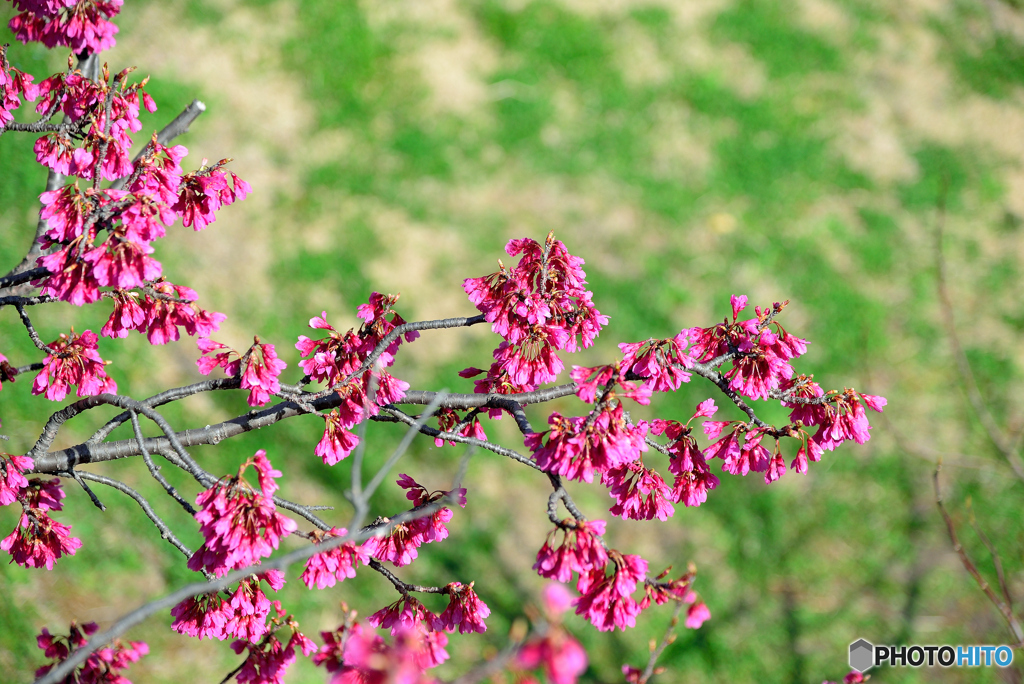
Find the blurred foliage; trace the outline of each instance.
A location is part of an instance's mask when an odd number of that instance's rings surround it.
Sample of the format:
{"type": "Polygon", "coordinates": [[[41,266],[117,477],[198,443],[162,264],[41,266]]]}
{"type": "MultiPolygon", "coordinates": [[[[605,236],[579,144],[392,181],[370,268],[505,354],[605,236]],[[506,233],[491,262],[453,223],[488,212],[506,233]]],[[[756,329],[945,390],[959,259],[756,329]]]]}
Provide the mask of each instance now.
{"type": "MultiPolygon", "coordinates": [[[[1020,139],[1010,125],[1024,113],[1020,38],[979,8],[962,2],[896,5],[870,0],[579,3],[547,1],[371,2],[126,2],[112,65],[138,62],[161,109],[145,123],[156,129],[196,96],[211,106],[182,141],[191,151],[186,164],[228,156],[256,191],[199,237],[176,228],[156,252],[172,280],[197,287],[205,305],[230,315],[219,340],[242,347],[255,332],[279,346],[289,382],[299,377],[292,341],[323,308],[339,329],[355,324],[355,308],[374,290],[404,292],[398,307],[407,318],[468,315],[460,280],[492,271],[507,239],[555,232],[586,264],[598,307],[613,319],[597,347],[565,362],[590,364],[615,357],[615,344],[713,323],[728,314],[728,295],[746,293],[754,303],[792,300],[780,322],[813,344],[797,367],[830,387],[852,386],[890,398],[867,446],[829,454],[805,476],[790,474],[774,485],[728,476],[699,509],[679,509],[666,523],[610,523],[609,544],[649,559],[652,570],[698,564],[698,589],[714,616],[700,631],[683,630],[662,657],[662,682],[818,682],[845,674],[848,643],[861,636],[875,643],[1005,643],[1006,629],[951,552],[930,488],[935,459],[945,459],[943,486],[967,548],[992,582],[992,558],[967,524],[966,501],[1001,557],[1011,588],[1022,588],[1021,482],[1014,479],[964,401],[935,296],[935,227],[941,219],[959,330],[978,381],[999,421],[1017,435],[1023,425],[1022,354],[1020,139]]],[[[71,618],[102,622],[189,579],[183,561],[118,493],[99,491],[108,512],[93,511],[85,495],[70,485],[66,514],[85,547],[50,573],[0,570],[0,664],[22,682],[42,662],[33,640],[42,625],[59,632],[71,618]]],[[[425,547],[402,579],[432,584],[471,580],[494,612],[481,639],[452,637],[453,659],[438,671],[448,680],[504,646],[509,628],[543,585],[529,569],[547,531],[544,484],[531,473],[478,452],[468,467],[469,506],[456,512],[449,541],[425,547]]],[[[311,453],[322,431],[314,418],[302,417],[192,453],[211,472],[228,473],[260,447],[282,471],[285,497],[339,507],[329,519],[344,525],[349,469],[324,467],[311,453]]],[[[31,137],[0,135],[0,272],[17,262],[31,233],[44,174],[31,160],[31,137]]],[[[471,391],[456,371],[488,363],[494,336],[477,329],[427,334],[400,354],[396,372],[419,388],[471,391]]],[[[100,345],[121,391],[137,397],[196,380],[192,340],[156,349],[135,337],[100,345]]],[[[219,680],[238,660],[223,644],[197,643],[168,633],[166,615],[137,630],[155,651],[133,669],[135,681],[219,680]]],[[[388,584],[369,572],[326,592],[306,592],[294,570],[281,597],[310,633],[337,625],[341,600],[367,615],[394,599],[388,584]]],[[[568,623],[592,657],[586,681],[619,682],[622,663],[642,665],[670,615],[652,608],[629,633],[600,634],[573,616],[568,623]]],[[[29,449],[48,410],[23,378],[0,393],[5,448],[17,454],[29,449]]],[[[461,451],[422,439],[395,469],[442,488],[454,474],[461,451]]],[[[246,412],[242,395],[220,393],[166,407],[162,412],[175,426],[202,426],[246,412]]],[[[193,548],[199,534],[134,461],[97,468],[141,490],[193,548]]],[[[107,314],[102,304],[82,311],[53,306],[31,312],[45,340],[70,327],[99,329],[107,314]]],[[[1018,681],[993,670],[905,669],[875,673],[879,681],[1018,681]]],[[[685,418],[712,389],[696,381],[633,417],[685,418]]],[[[13,311],[0,318],[0,351],[21,365],[37,358],[13,311]]],[[[40,76],[61,67],[63,56],[16,44],[10,48],[12,63],[40,76]]],[[[368,469],[384,461],[400,437],[394,426],[372,424],[367,433],[368,469]]],[[[96,411],[67,425],[57,447],[82,441],[112,413],[96,411]]],[[[605,518],[606,492],[574,484],[571,491],[587,515],[605,518]]],[[[406,503],[398,489],[385,486],[375,500],[374,514],[399,511],[406,503]]],[[[522,447],[508,420],[485,426],[491,437],[522,447]]],[[[323,682],[323,674],[300,661],[288,681],[323,682]]],[[[172,483],[194,496],[194,484],[165,466],[172,483]]],[[[567,398],[548,408],[577,413],[583,407],[567,398]]],[[[764,405],[764,418],[783,422],[786,412],[764,405]]],[[[13,524],[17,511],[0,511],[0,530],[13,524]]]]}

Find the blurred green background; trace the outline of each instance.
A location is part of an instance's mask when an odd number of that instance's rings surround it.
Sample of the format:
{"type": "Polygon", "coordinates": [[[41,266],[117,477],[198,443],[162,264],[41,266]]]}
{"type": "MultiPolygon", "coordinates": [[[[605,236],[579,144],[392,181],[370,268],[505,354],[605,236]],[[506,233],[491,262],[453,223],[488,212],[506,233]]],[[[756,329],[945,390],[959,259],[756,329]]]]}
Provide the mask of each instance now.
{"type": "MultiPolygon", "coordinates": [[[[851,387],[889,397],[869,445],[830,453],[805,476],[789,474],[777,483],[726,476],[706,504],[661,522],[610,524],[609,544],[649,559],[653,571],[697,563],[699,590],[714,616],[699,631],[683,630],[661,659],[663,682],[812,682],[843,677],[849,642],[944,644],[1007,643],[1009,631],[954,555],[935,504],[930,478],[941,457],[946,495],[966,548],[994,584],[993,558],[968,524],[969,510],[998,551],[1011,589],[1024,589],[1023,483],[1014,477],[966,402],[936,295],[935,241],[940,198],[945,198],[945,253],[958,333],[995,421],[1015,440],[1024,428],[1022,275],[1024,192],[1024,14],[1016,1],[878,0],[627,0],[129,1],[119,18],[118,46],[104,57],[114,70],[137,64],[161,110],[145,119],[146,131],[160,127],[196,96],[209,107],[181,142],[191,150],[185,167],[228,156],[255,192],[200,235],[179,226],[157,248],[167,277],[198,289],[203,304],[230,316],[216,339],[243,349],[254,333],[278,345],[289,382],[299,378],[294,340],[322,309],[343,329],[372,290],[403,293],[398,308],[408,320],[473,314],[460,281],[491,272],[510,237],[556,235],[586,261],[596,303],[612,320],[595,349],[564,360],[588,365],[613,358],[618,344],[722,320],[732,293],[749,295],[752,304],[791,299],[781,322],[813,344],[796,368],[829,387],[851,387]]],[[[85,546],[50,573],[0,565],[0,664],[8,681],[27,681],[43,660],[33,638],[43,625],[60,632],[71,618],[107,622],[144,599],[187,582],[184,562],[120,494],[98,490],[109,510],[102,514],[71,484],[64,514],[85,546]]],[[[544,584],[529,569],[547,531],[545,485],[533,472],[479,452],[468,467],[469,506],[456,512],[448,542],[428,545],[401,578],[432,584],[472,580],[494,613],[482,638],[452,637],[452,660],[436,672],[448,680],[505,645],[510,625],[544,584]]],[[[331,521],[347,521],[347,465],[326,468],[312,453],[323,427],[314,419],[300,418],[193,453],[211,472],[228,473],[259,447],[285,472],[282,494],[294,500],[338,506],[331,521]]],[[[0,273],[18,262],[31,236],[46,173],[32,161],[33,137],[0,136],[0,273]]],[[[456,370],[486,365],[496,337],[480,329],[427,333],[400,353],[396,373],[418,388],[472,391],[456,370]]],[[[239,661],[226,646],[176,637],[162,615],[133,632],[155,651],[128,672],[135,682],[218,681],[239,661]]],[[[100,344],[122,392],[138,397],[198,379],[194,341],[153,348],[135,337],[100,344]]],[[[341,600],[366,615],[396,598],[386,581],[369,572],[325,592],[307,592],[293,570],[282,597],[308,633],[337,625],[341,600]]],[[[574,615],[567,622],[592,657],[587,682],[621,682],[621,664],[644,665],[650,638],[661,638],[671,611],[665,607],[645,612],[636,631],[601,635],[574,615]]],[[[53,407],[31,396],[28,376],[0,392],[5,450],[24,453],[53,407]]],[[[422,438],[398,467],[433,488],[448,484],[462,452],[422,438]]],[[[890,669],[874,673],[877,682],[1021,682],[1020,663],[1009,670],[890,669]]],[[[164,412],[180,428],[210,424],[247,411],[242,394],[195,397],[164,412]]],[[[32,312],[43,339],[103,324],[108,306],[50,307],[32,312]]],[[[193,548],[201,542],[188,517],[164,500],[139,462],[96,467],[144,490],[193,548]]],[[[634,417],[684,418],[712,388],[698,379],[634,417]]],[[[0,316],[0,350],[18,366],[38,359],[13,310],[0,316]]],[[[14,44],[9,59],[40,78],[62,67],[66,54],[14,44]]],[[[369,465],[385,459],[400,434],[393,426],[369,426],[369,465]]],[[[602,487],[570,487],[588,516],[605,518],[610,501],[602,487]]],[[[111,412],[97,411],[65,427],[56,447],[78,443],[111,412]]],[[[387,486],[375,501],[375,514],[400,510],[405,497],[387,486]]],[[[486,425],[488,434],[515,448],[522,445],[508,420],[486,425]]],[[[300,661],[288,676],[291,682],[323,682],[323,673],[300,661]]],[[[573,414],[583,409],[572,397],[549,407],[573,414]]],[[[2,534],[14,525],[18,511],[0,510],[2,534]]],[[[763,405],[761,416],[782,422],[785,413],[763,405]]]]}

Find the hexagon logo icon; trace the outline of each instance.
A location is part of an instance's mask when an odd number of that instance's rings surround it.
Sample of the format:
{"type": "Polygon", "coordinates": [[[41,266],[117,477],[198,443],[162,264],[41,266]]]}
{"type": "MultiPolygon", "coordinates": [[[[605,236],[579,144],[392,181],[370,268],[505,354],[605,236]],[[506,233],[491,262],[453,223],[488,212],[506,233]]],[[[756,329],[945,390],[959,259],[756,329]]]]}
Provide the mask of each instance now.
{"type": "Polygon", "coordinates": [[[850,644],[849,649],[849,664],[852,670],[862,673],[873,667],[873,652],[874,646],[869,642],[862,638],[850,644]]]}

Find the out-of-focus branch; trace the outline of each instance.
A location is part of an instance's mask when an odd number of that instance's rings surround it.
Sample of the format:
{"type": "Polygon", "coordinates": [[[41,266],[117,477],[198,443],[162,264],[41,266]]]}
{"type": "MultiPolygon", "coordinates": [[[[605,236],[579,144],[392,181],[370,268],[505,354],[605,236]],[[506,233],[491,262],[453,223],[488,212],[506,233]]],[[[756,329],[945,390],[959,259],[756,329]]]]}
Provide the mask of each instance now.
{"type": "Polygon", "coordinates": [[[675,629],[678,624],[680,614],[684,605],[682,601],[677,601],[676,606],[674,610],[668,626],[659,644],[655,648],[652,639],[652,646],[649,659],[638,681],[638,684],[647,684],[651,677],[661,672],[655,670],[656,662],[667,646],[675,641],[675,629]]]}
{"type": "Polygon", "coordinates": [[[954,310],[947,286],[946,267],[943,251],[943,230],[945,214],[944,195],[940,200],[935,249],[937,270],[936,285],[944,325],[954,357],[959,375],[970,405],[989,438],[1007,462],[1018,479],[1024,481],[1024,464],[1014,442],[998,425],[981,393],[967,357],[956,333],[954,310]]]}
{"type": "Polygon", "coordinates": [[[942,496],[939,477],[941,469],[941,461],[936,467],[933,477],[936,500],[937,505],[944,521],[954,550],[958,555],[963,565],[993,605],[997,608],[1009,627],[1017,647],[1024,646],[1024,629],[1014,614],[1010,605],[995,594],[988,582],[984,579],[960,542],[952,519],[946,509],[942,496]]]}

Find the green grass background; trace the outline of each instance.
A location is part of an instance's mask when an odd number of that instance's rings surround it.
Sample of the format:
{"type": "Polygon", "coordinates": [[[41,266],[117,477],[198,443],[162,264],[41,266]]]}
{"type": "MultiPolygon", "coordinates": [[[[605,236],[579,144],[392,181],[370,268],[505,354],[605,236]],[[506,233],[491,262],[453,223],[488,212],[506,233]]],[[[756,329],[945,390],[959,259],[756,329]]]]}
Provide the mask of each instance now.
{"type": "MultiPolygon", "coordinates": [[[[946,495],[967,549],[993,584],[993,559],[968,524],[969,510],[997,549],[1011,590],[1022,590],[1023,489],[979,425],[963,393],[936,297],[935,234],[941,219],[959,335],[991,412],[1012,437],[1023,429],[1021,267],[1024,208],[1024,14],[1012,3],[847,0],[537,1],[461,0],[288,2],[219,0],[210,2],[127,2],[110,68],[138,65],[161,109],[145,118],[146,130],[159,128],[195,96],[209,109],[179,141],[190,148],[189,167],[228,156],[255,192],[200,235],[178,226],[157,249],[169,279],[195,286],[206,306],[230,315],[217,339],[242,348],[254,333],[279,346],[289,381],[299,377],[294,340],[323,308],[339,328],[356,324],[355,309],[373,290],[403,293],[399,308],[408,319],[472,314],[460,281],[492,271],[507,239],[554,233],[584,259],[597,306],[612,319],[596,348],[565,362],[589,364],[614,358],[617,342],[674,335],[682,327],[711,324],[727,314],[729,294],[747,293],[755,304],[790,299],[781,322],[813,344],[797,367],[828,386],[887,395],[890,404],[865,448],[847,446],[775,484],[727,476],[703,507],[678,510],[667,522],[612,523],[609,544],[647,557],[653,570],[697,564],[699,589],[714,617],[699,631],[683,630],[661,658],[664,682],[815,682],[844,675],[849,642],[945,644],[1006,643],[1009,632],[953,554],[935,505],[930,476],[941,457],[946,495]]],[[[109,509],[101,514],[71,485],[64,515],[85,546],[50,572],[0,569],[0,662],[11,681],[26,681],[43,661],[33,639],[43,625],[60,632],[71,618],[106,623],[143,600],[189,581],[183,561],[118,493],[98,491],[109,509]]],[[[544,484],[532,472],[478,453],[468,467],[468,508],[456,512],[449,541],[425,547],[401,578],[431,584],[471,580],[493,612],[482,638],[453,637],[442,677],[450,680],[504,645],[511,625],[544,585],[529,569],[547,531],[544,484]]],[[[347,466],[324,467],[311,451],[321,435],[317,420],[299,418],[192,454],[213,472],[228,473],[259,447],[284,471],[284,496],[338,507],[331,520],[346,521],[347,466]]],[[[45,174],[32,160],[30,136],[0,136],[0,272],[17,263],[31,236],[45,174]]],[[[128,674],[136,682],[219,681],[238,661],[225,645],[178,638],[161,615],[133,632],[155,651],[128,674]]],[[[396,372],[418,388],[471,391],[457,370],[486,364],[496,340],[485,330],[427,333],[400,354],[396,372]]],[[[137,397],[198,379],[192,340],[154,349],[135,338],[100,343],[121,391],[137,397]]],[[[365,573],[326,592],[306,592],[293,570],[282,598],[309,633],[337,625],[341,600],[366,615],[396,598],[384,579],[365,573]]],[[[621,665],[646,663],[648,641],[664,633],[670,610],[645,612],[636,631],[601,635],[573,615],[567,623],[591,656],[586,682],[621,682],[621,665]]],[[[0,419],[12,454],[28,450],[52,406],[29,395],[30,377],[0,392],[0,419]]],[[[397,469],[439,488],[452,478],[461,452],[421,439],[397,469]]],[[[242,394],[192,398],[163,412],[180,428],[217,422],[246,411],[242,394]]],[[[892,669],[875,673],[877,682],[1018,682],[1022,669],[1012,671],[892,669]]],[[[44,339],[104,323],[107,307],[49,306],[31,314],[44,339]]],[[[188,517],[164,500],[137,462],[96,467],[143,490],[192,547],[201,541],[188,517]]],[[[684,418],[712,389],[697,380],[633,416],[684,418]]],[[[38,359],[13,310],[0,315],[0,350],[18,365],[38,359]]],[[[14,44],[10,61],[40,77],[60,68],[66,55],[14,44]]],[[[370,467],[386,458],[400,433],[375,423],[367,434],[370,467]]],[[[571,487],[586,514],[603,518],[610,502],[601,487],[571,487]]],[[[57,446],[78,443],[110,414],[97,411],[66,426],[57,446]]],[[[387,486],[374,501],[375,514],[402,509],[403,494],[387,486]]],[[[486,426],[491,436],[521,447],[507,420],[486,426]]],[[[323,673],[300,661],[288,681],[323,681],[323,673]]],[[[18,511],[3,510],[0,530],[13,526],[18,511]]],[[[757,407],[766,419],[785,420],[778,408],[757,407]]],[[[571,398],[550,408],[581,411],[571,398]]]]}

